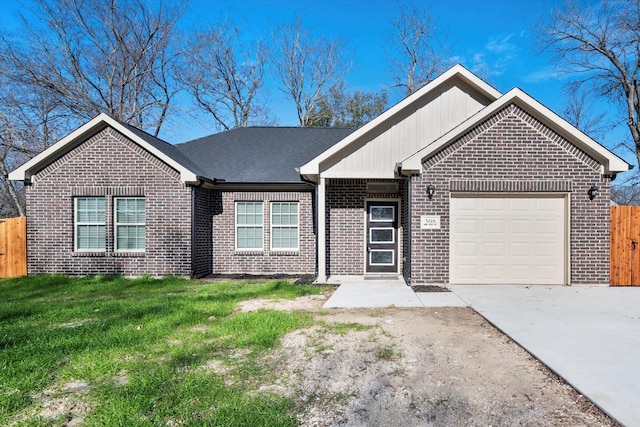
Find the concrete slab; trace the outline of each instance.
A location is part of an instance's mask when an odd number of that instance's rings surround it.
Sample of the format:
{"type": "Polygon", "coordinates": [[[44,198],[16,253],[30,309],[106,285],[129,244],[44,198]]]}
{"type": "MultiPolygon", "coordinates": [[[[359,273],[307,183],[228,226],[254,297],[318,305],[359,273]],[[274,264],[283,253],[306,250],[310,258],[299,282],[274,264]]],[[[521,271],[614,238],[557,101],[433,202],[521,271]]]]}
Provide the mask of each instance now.
{"type": "Polygon", "coordinates": [[[465,307],[469,305],[460,298],[453,292],[415,292],[416,295],[423,305],[425,307],[465,307]]]}
{"type": "Polygon", "coordinates": [[[410,287],[405,284],[404,281],[371,281],[369,282],[356,282],[342,283],[322,307],[327,308],[375,308],[395,306],[396,307],[423,307],[422,303],[410,287]]]}
{"type": "Polygon", "coordinates": [[[640,425],[640,288],[540,286],[468,286],[456,285],[451,287],[454,293],[506,334],[553,370],[615,420],[629,427],[640,425]]]}

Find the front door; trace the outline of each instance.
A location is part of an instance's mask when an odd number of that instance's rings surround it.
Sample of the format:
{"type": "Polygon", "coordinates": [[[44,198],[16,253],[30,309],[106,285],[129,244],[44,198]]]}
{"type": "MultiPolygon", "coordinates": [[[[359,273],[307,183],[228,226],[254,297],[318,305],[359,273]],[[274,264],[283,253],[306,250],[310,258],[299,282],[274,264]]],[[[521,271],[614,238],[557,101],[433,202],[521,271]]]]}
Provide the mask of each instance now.
{"type": "Polygon", "coordinates": [[[391,201],[368,201],[367,206],[366,237],[366,251],[367,255],[366,268],[366,272],[383,272],[398,273],[398,203],[391,201]]]}

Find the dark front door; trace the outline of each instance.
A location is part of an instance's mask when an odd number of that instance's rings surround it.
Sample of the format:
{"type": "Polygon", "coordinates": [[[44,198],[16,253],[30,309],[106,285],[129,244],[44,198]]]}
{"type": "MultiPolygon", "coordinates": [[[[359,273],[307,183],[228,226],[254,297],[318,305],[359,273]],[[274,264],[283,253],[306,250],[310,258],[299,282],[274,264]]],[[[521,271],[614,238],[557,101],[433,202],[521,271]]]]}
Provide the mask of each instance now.
{"type": "Polygon", "coordinates": [[[366,266],[366,272],[388,272],[397,273],[398,269],[398,203],[391,201],[371,201],[367,203],[366,242],[367,257],[366,266]]]}

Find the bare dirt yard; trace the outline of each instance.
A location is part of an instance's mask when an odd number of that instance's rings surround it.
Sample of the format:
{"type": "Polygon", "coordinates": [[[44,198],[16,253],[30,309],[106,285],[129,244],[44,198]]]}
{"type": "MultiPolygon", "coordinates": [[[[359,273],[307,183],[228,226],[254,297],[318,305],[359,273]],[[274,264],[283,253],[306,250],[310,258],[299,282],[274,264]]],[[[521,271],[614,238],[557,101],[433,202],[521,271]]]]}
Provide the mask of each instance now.
{"type": "Polygon", "coordinates": [[[494,328],[470,308],[452,308],[323,310],[322,305],[328,296],[316,295],[289,301],[250,300],[241,304],[240,310],[249,311],[264,308],[283,310],[306,310],[321,322],[320,326],[295,331],[286,336],[280,348],[272,353],[266,361],[278,374],[275,383],[263,385],[263,389],[295,398],[300,410],[299,420],[302,426],[612,426],[617,425],[590,402],[507,337],[494,328]]]}

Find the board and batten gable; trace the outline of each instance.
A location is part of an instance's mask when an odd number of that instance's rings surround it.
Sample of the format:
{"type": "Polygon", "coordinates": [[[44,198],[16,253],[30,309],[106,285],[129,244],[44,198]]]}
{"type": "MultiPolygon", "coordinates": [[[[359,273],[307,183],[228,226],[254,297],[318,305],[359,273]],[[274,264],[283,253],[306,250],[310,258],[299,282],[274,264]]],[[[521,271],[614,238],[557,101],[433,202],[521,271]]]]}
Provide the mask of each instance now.
{"type": "Polygon", "coordinates": [[[26,186],[27,207],[28,273],[33,274],[54,272],[73,275],[98,274],[119,274],[134,276],[143,274],[191,276],[191,217],[192,189],[181,180],[180,173],[113,128],[107,126],[88,136],[63,155],[32,174],[31,184],[26,186]],[[144,252],[117,253],[114,249],[114,201],[115,197],[145,197],[145,211],[146,242],[144,252]],[[105,208],[106,247],[104,252],[79,252],[74,249],[74,200],[78,197],[105,197],[105,208]]]}
{"type": "Polygon", "coordinates": [[[323,178],[394,178],[394,163],[413,154],[426,146],[491,103],[491,99],[461,79],[453,77],[422,97],[418,98],[410,107],[403,110],[390,119],[381,123],[359,137],[346,149],[335,154],[322,162],[323,178]]]}

